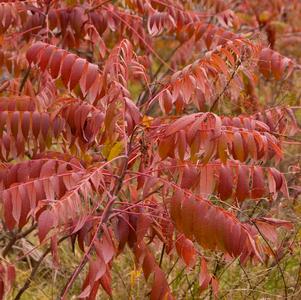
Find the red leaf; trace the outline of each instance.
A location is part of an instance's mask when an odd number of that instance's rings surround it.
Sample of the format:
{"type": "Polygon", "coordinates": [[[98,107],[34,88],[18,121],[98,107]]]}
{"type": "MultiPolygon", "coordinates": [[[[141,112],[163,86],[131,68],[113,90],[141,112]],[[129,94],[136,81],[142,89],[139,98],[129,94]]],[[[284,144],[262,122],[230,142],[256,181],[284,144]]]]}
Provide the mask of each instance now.
{"type": "Polygon", "coordinates": [[[66,87],[67,85],[68,87],[68,82],[70,81],[71,71],[76,59],[77,59],[76,55],[72,54],[67,54],[64,58],[61,67],[61,76],[62,80],[66,87]]]}
{"type": "Polygon", "coordinates": [[[245,200],[245,199],[249,197],[249,168],[246,166],[240,166],[239,164],[237,171],[238,171],[238,175],[236,193],[236,198],[241,202],[245,200]]]}
{"type": "Polygon", "coordinates": [[[88,66],[87,70],[85,76],[86,74],[86,81],[85,90],[83,90],[83,93],[91,88],[96,79],[97,79],[98,69],[97,65],[96,65],[89,63],[88,66]]]}
{"type": "Polygon", "coordinates": [[[193,211],[191,211],[192,217],[192,221],[193,225],[194,235],[198,243],[203,247],[209,249],[215,250],[216,246],[215,241],[216,237],[215,236],[215,230],[216,226],[212,227],[212,223],[210,222],[210,218],[212,218],[212,211],[210,211],[210,208],[208,204],[204,201],[199,201],[201,202],[197,202],[193,211]]]}
{"type": "Polygon", "coordinates": [[[184,194],[182,191],[176,191],[170,201],[170,212],[172,220],[176,223],[175,224],[176,228],[180,231],[182,231],[182,227],[181,210],[181,205],[184,194]]]}
{"type": "Polygon", "coordinates": [[[262,74],[263,74],[265,78],[269,78],[270,74],[271,66],[271,59],[270,61],[271,55],[271,50],[268,48],[264,48],[261,52],[258,65],[259,65],[259,69],[262,74]]]}
{"type": "Polygon", "coordinates": [[[178,255],[181,257],[187,266],[188,267],[194,267],[196,260],[196,251],[193,245],[193,242],[190,240],[184,237],[184,235],[179,235],[181,236],[177,237],[176,242],[175,244],[178,255]]]}
{"type": "Polygon", "coordinates": [[[180,160],[182,160],[183,162],[185,154],[186,150],[186,145],[187,145],[186,141],[185,132],[184,130],[180,130],[177,134],[177,138],[176,136],[177,142],[176,141],[177,145],[178,153],[180,160]]]}
{"type": "Polygon", "coordinates": [[[249,155],[253,158],[251,159],[257,160],[258,155],[257,150],[256,142],[254,137],[252,133],[249,133],[247,139],[247,149],[248,147],[249,155]]]}
{"type": "Polygon", "coordinates": [[[251,255],[254,255],[261,260],[256,244],[247,229],[230,213],[220,208],[215,206],[208,201],[199,199],[198,200],[191,198],[193,197],[186,198],[183,193],[177,192],[172,199],[171,204],[171,218],[175,223],[177,230],[186,234],[193,235],[199,244],[205,248],[216,250],[216,248],[227,253],[232,256],[237,256],[242,255],[242,259],[245,259],[251,255]],[[181,219],[182,217],[182,210],[186,210],[184,215],[185,221],[181,219]],[[190,214],[190,221],[186,220],[189,212],[190,214]]]}
{"type": "Polygon", "coordinates": [[[201,260],[201,267],[200,271],[199,280],[200,290],[203,291],[207,289],[211,280],[211,277],[209,273],[208,272],[206,260],[202,257],[201,260]]]}
{"type": "Polygon", "coordinates": [[[111,281],[112,281],[111,277],[109,272],[107,271],[102,277],[100,280],[100,282],[103,288],[110,297],[112,297],[111,281]]]}
{"type": "Polygon", "coordinates": [[[193,187],[193,186],[198,178],[198,173],[195,167],[193,166],[191,166],[185,165],[182,176],[181,185],[182,188],[188,188],[186,189],[193,187]]]}
{"type": "Polygon", "coordinates": [[[280,189],[284,196],[285,197],[288,199],[289,199],[289,193],[287,184],[284,174],[281,174],[282,178],[282,184],[281,189],[280,189]]]}
{"type": "Polygon", "coordinates": [[[283,179],[280,172],[274,168],[269,168],[268,172],[273,176],[275,183],[275,187],[277,191],[280,190],[283,183],[283,179]]]}
{"type": "Polygon", "coordinates": [[[37,62],[39,58],[39,54],[42,52],[40,51],[46,47],[46,44],[45,44],[41,42],[37,42],[29,48],[26,54],[26,57],[30,65],[33,62],[37,63],[37,62]]]}
{"type": "Polygon", "coordinates": [[[182,203],[180,212],[181,214],[181,222],[182,222],[181,226],[184,233],[187,238],[192,239],[193,237],[193,224],[191,216],[195,208],[195,201],[190,198],[186,198],[186,197],[182,199],[182,203]]]}
{"type": "Polygon", "coordinates": [[[245,153],[243,144],[243,140],[241,134],[239,132],[235,132],[233,138],[233,145],[235,157],[236,158],[242,162],[245,160],[245,153]]]}
{"type": "Polygon", "coordinates": [[[45,209],[40,215],[38,219],[38,234],[40,242],[42,242],[45,238],[47,234],[51,229],[54,223],[54,218],[53,213],[49,210],[45,209]]]}
{"type": "Polygon", "coordinates": [[[45,71],[49,64],[52,54],[54,53],[55,47],[51,45],[48,45],[41,54],[39,61],[39,66],[43,72],[44,71],[45,71]]]}
{"type": "Polygon", "coordinates": [[[218,279],[216,279],[213,277],[212,276],[211,283],[213,292],[215,299],[219,299],[218,298],[219,285],[217,280],[218,279]]]}
{"type": "Polygon", "coordinates": [[[52,78],[55,79],[59,76],[60,72],[61,64],[64,58],[67,54],[64,50],[60,49],[56,50],[58,51],[55,51],[51,59],[50,66],[50,73],[52,78]]]}
{"type": "Polygon", "coordinates": [[[146,213],[144,212],[142,210],[137,218],[136,232],[137,238],[137,242],[139,245],[140,241],[142,241],[151,225],[152,221],[150,217],[144,214],[146,213]]]}
{"type": "Polygon", "coordinates": [[[8,191],[4,191],[2,195],[3,199],[4,207],[4,215],[5,223],[7,227],[9,230],[13,230],[14,226],[15,226],[16,222],[12,214],[13,206],[11,196],[9,192],[8,191]]]}
{"type": "Polygon", "coordinates": [[[123,214],[118,218],[117,229],[117,238],[119,242],[118,247],[119,252],[123,249],[125,245],[128,240],[129,234],[129,221],[128,214],[123,214]]]}
{"type": "Polygon", "coordinates": [[[215,186],[215,179],[216,169],[211,165],[205,165],[201,167],[200,176],[199,174],[200,181],[199,185],[200,189],[200,191],[199,191],[202,197],[207,198],[214,192],[215,186]]]}
{"type": "Polygon", "coordinates": [[[263,217],[259,218],[256,218],[251,221],[255,222],[260,232],[260,234],[262,234],[269,240],[274,243],[276,243],[278,238],[276,229],[279,227],[283,227],[289,230],[290,230],[294,227],[292,223],[289,221],[272,218],[268,218],[263,217]]]}
{"type": "Polygon", "coordinates": [[[150,300],[159,300],[164,299],[168,300],[173,298],[171,296],[170,293],[169,288],[167,284],[165,276],[161,269],[158,266],[155,271],[154,277],[154,281],[152,287],[150,298],[150,300]]]}
{"type": "Polygon", "coordinates": [[[142,266],[144,275],[146,280],[147,281],[150,275],[153,273],[157,266],[154,258],[152,254],[148,251],[146,251],[143,261],[143,262],[142,266]]]}
{"type": "Polygon", "coordinates": [[[222,165],[220,168],[219,179],[218,192],[220,196],[221,200],[223,200],[223,201],[231,197],[232,193],[233,185],[233,176],[230,167],[222,165]]]}
{"type": "Polygon", "coordinates": [[[159,150],[159,154],[161,158],[161,159],[165,159],[167,157],[172,155],[174,150],[174,136],[170,136],[161,140],[160,139],[159,147],[158,152],[159,150]]]}
{"type": "Polygon", "coordinates": [[[262,197],[265,193],[264,176],[263,172],[261,168],[255,166],[253,170],[252,183],[251,197],[254,199],[256,199],[262,197]]]}
{"type": "Polygon", "coordinates": [[[70,90],[74,88],[78,83],[80,80],[82,76],[85,71],[84,70],[88,64],[86,60],[81,58],[78,58],[74,63],[72,68],[70,77],[69,88],[70,90]]]}
{"type": "Polygon", "coordinates": [[[193,114],[185,116],[175,121],[175,122],[168,126],[165,132],[165,136],[168,136],[173,134],[183,129],[194,121],[195,117],[195,115],[193,114]]]}
{"type": "Polygon", "coordinates": [[[100,241],[101,242],[95,242],[95,245],[97,253],[99,256],[100,257],[104,260],[105,264],[107,264],[111,261],[115,254],[115,247],[112,240],[111,236],[108,229],[105,226],[103,230],[103,235],[100,241]]]}
{"type": "Polygon", "coordinates": [[[223,132],[222,132],[220,137],[219,138],[217,147],[218,155],[219,159],[220,157],[221,162],[225,164],[227,161],[228,155],[227,153],[228,147],[226,134],[223,132]]]}

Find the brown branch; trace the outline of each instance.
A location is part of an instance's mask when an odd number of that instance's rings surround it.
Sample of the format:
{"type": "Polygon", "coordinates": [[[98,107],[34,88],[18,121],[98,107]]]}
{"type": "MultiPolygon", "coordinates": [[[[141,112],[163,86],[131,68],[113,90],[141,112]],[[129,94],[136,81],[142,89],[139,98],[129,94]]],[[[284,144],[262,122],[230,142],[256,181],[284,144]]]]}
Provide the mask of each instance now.
{"type": "Polygon", "coordinates": [[[108,3],[112,1],[110,0],[105,0],[105,1],[99,4],[94,6],[95,7],[91,7],[91,8],[87,10],[87,12],[91,12],[95,10],[108,3]]]}
{"type": "Polygon", "coordinates": [[[4,249],[3,248],[2,255],[4,257],[6,257],[17,240],[18,240],[26,236],[32,232],[37,226],[36,223],[26,230],[26,231],[14,234],[4,249]]]}
{"type": "MultiPolygon", "coordinates": [[[[18,300],[21,299],[22,294],[29,288],[30,284],[33,280],[33,279],[36,274],[38,270],[38,269],[46,256],[51,252],[51,247],[48,247],[38,261],[34,268],[32,270],[29,276],[22,287],[18,292],[14,300],[18,300]]],[[[60,243],[69,237],[71,235],[68,235],[63,237],[58,241],[58,245],[60,243]]]]}
{"type": "Polygon", "coordinates": [[[162,247],[161,252],[159,264],[160,269],[162,265],[162,264],[165,251],[166,244],[164,243],[162,247]]]}
{"type": "MultiPolygon", "coordinates": [[[[246,271],[240,261],[239,260],[239,265],[243,272],[246,277],[247,280],[249,285],[249,289],[254,290],[253,285],[252,287],[251,281],[246,271]]],[[[253,295],[252,294],[252,298],[255,299],[253,295]]]]}
{"type": "MultiPolygon", "coordinates": [[[[157,79],[157,77],[162,69],[165,65],[162,63],[161,63],[156,72],[152,77],[153,77],[151,85],[153,85],[152,88],[146,91],[144,91],[139,95],[137,103],[138,108],[140,106],[141,106],[147,102],[147,97],[152,95],[157,92],[158,88],[158,84],[159,85],[161,80],[166,77],[171,70],[169,69],[166,70],[166,71],[161,77],[158,81],[158,83],[154,83],[157,79]]],[[[176,47],[175,47],[168,57],[169,58],[165,59],[165,62],[168,63],[178,49],[182,44],[180,44],[176,47]]]]}
{"type": "Polygon", "coordinates": [[[130,153],[131,153],[133,138],[135,134],[138,127],[135,127],[131,135],[130,140],[128,144],[128,150],[126,154],[125,160],[122,167],[121,173],[116,182],[114,186],[111,194],[112,196],[110,200],[104,210],[101,218],[91,242],[89,248],[85,253],[83,258],[78,266],[74,271],[70,278],[65,285],[60,295],[60,299],[64,299],[67,293],[73,284],[75,280],[87,262],[88,260],[88,256],[91,252],[93,248],[96,237],[100,235],[100,232],[104,224],[106,224],[109,219],[112,212],[112,208],[114,204],[118,194],[120,192],[122,185],[126,172],[128,166],[129,158],[130,153]]]}
{"type": "Polygon", "coordinates": [[[293,292],[293,296],[295,294],[298,287],[299,286],[300,286],[301,269],[301,256],[300,254],[299,268],[298,266],[297,278],[296,282],[294,286],[293,292]]]}
{"type": "Polygon", "coordinates": [[[285,278],[284,273],[279,263],[279,260],[274,250],[271,246],[270,244],[260,230],[256,223],[252,221],[252,223],[256,228],[258,232],[267,245],[275,259],[275,262],[277,267],[279,271],[283,282],[284,288],[284,299],[288,299],[287,285],[286,282],[285,278]]]}
{"type": "Polygon", "coordinates": [[[230,84],[234,78],[234,76],[235,76],[238,69],[242,63],[242,61],[240,61],[237,65],[233,72],[232,72],[231,76],[221,92],[216,98],[213,103],[209,110],[210,112],[214,109],[216,105],[219,101],[220,99],[226,91],[228,88],[230,84]]]}
{"type": "Polygon", "coordinates": [[[30,73],[31,68],[30,65],[27,69],[25,74],[20,85],[19,91],[19,95],[21,94],[26,82],[28,78],[30,73]]]}

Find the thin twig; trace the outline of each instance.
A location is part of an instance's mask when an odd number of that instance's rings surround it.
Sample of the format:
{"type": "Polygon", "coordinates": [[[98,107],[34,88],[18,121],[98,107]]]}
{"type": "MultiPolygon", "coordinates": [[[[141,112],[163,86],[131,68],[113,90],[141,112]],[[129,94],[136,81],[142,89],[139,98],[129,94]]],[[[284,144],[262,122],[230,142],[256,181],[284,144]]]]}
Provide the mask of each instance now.
{"type": "Polygon", "coordinates": [[[174,263],[170,269],[167,273],[167,279],[175,267],[179,260],[179,258],[178,256],[174,263]]]}
{"type": "MultiPolygon", "coordinates": [[[[251,281],[247,273],[242,265],[240,261],[239,260],[239,265],[246,277],[249,285],[249,289],[254,290],[254,288],[252,286],[251,281]]],[[[252,294],[252,298],[254,299],[254,297],[252,294]]]]}
{"type": "MultiPolygon", "coordinates": [[[[218,258],[216,262],[216,265],[213,273],[212,273],[214,278],[217,277],[217,273],[219,270],[221,266],[220,267],[221,256],[219,257],[218,258]]],[[[209,296],[209,299],[212,299],[213,295],[213,289],[211,285],[209,296]]]]}
{"type": "Polygon", "coordinates": [[[182,269],[177,275],[168,285],[170,286],[181,276],[184,271],[185,271],[186,267],[182,268],[182,269]]]}
{"type": "MultiPolygon", "coordinates": [[[[48,247],[38,261],[33,269],[32,269],[31,273],[20,290],[18,292],[14,300],[18,300],[21,299],[22,294],[28,289],[33,279],[37,272],[39,267],[43,261],[46,256],[51,252],[51,247],[48,247]]],[[[63,237],[58,241],[58,245],[60,243],[69,237],[71,235],[68,235],[63,237]]]]}
{"type": "Polygon", "coordinates": [[[63,289],[61,293],[60,299],[64,299],[75,280],[81,271],[88,261],[88,257],[92,250],[94,246],[94,241],[99,235],[103,227],[107,222],[110,218],[112,212],[112,208],[114,204],[118,194],[120,192],[122,185],[126,172],[128,166],[129,158],[130,153],[131,153],[133,138],[135,134],[138,127],[135,127],[131,135],[126,152],[126,156],[123,156],[125,159],[123,163],[121,173],[116,182],[111,193],[110,192],[111,198],[108,203],[102,214],[101,218],[97,226],[96,230],[89,247],[81,261],[68,280],[63,289]]]}
{"type": "Polygon", "coordinates": [[[23,89],[28,78],[30,73],[31,68],[30,65],[27,69],[25,74],[20,85],[19,91],[19,95],[21,95],[23,89]]]}
{"type": "Polygon", "coordinates": [[[8,243],[4,249],[3,248],[2,255],[4,257],[6,257],[17,240],[18,240],[26,236],[32,232],[37,226],[35,223],[34,225],[27,229],[26,231],[14,234],[13,236],[8,243]]]}
{"type": "Polygon", "coordinates": [[[299,266],[298,270],[297,275],[298,273],[297,278],[293,291],[293,293],[294,295],[296,291],[298,286],[300,286],[300,282],[301,270],[301,254],[300,257],[299,266]]]}
{"type": "MultiPolygon", "coordinates": [[[[194,281],[190,283],[189,279],[187,274],[185,274],[186,280],[188,284],[188,289],[191,295],[191,299],[195,300],[193,299],[195,299],[193,294],[191,290],[192,284],[193,286],[194,281]]],[[[186,292],[185,291],[184,298],[186,296],[186,292]]]]}
{"type": "Polygon", "coordinates": [[[159,265],[160,269],[162,265],[162,264],[165,251],[165,242],[162,247],[160,258],[159,265]]]}
{"type": "Polygon", "coordinates": [[[105,0],[105,1],[99,4],[94,6],[95,7],[92,7],[86,11],[88,12],[89,12],[89,13],[95,10],[108,3],[112,1],[110,0],[105,0]]]}
{"type": "Polygon", "coordinates": [[[242,63],[242,61],[240,61],[237,65],[233,72],[232,72],[231,76],[228,81],[226,85],[224,87],[220,94],[217,96],[209,110],[210,111],[212,111],[215,107],[217,103],[218,103],[220,99],[228,88],[230,84],[234,78],[235,75],[238,69],[242,63]]]}
{"type": "Polygon", "coordinates": [[[283,282],[284,288],[284,295],[285,299],[289,299],[288,298],[287,286],[285,278],[284,273],[279,263],[278,257],[277,256],[274,250],[271,246],[270,244],[260,230],[256,223],[257,222],[252,222],[252,223],[256,228],[259,233],[269,248],[275,259],[275,262],[277,267],[279,271],[283,282]]]}

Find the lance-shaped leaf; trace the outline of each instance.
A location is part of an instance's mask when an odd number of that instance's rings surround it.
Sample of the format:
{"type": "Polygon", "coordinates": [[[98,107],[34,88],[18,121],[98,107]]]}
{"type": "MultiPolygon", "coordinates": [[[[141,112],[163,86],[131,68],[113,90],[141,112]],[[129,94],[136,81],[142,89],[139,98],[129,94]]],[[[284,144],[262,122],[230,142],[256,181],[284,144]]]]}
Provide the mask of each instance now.
{"type": "Polygon", "coordinates": [[[219,207],[212,204],[208,201],[200,199],[196,199],[190,196],[188,198],[182,191],[176,191],[170,201],[171,218],[174,220],[176,228],[187,236],[191,236],[202,246],[207,249],[223,251],[233,257],[239,257],[243,260],[249,257],[256,257],[261,260],[256,244],[256,240],[254,240],[247,228],[235,218],[235,216],[219,207]],[[190,217],[183,213],[184,205],[190,209],[190,217]],[[183,226],[186,222],[187,226],[183,226]]]}
{"type": "Polygon", "coordinates": [[[295,113],[292,108],[288,107],[273,107],[275,108],[270,108],[261,112],[258,112],[250,118],[255,119],[265,124],[269,127],[269,131],[282,134],[286,134],[293,135],[300,131],[300,126],[298,125],[295,113]]]}
{"type": "Polygon", "coordinates": [[[274,218],[262,217],[260,218],[254,218],[253,217],[252,222],[254,222],[258,228],[256,228],[257,232],[259,229],[259,234],[263,235],[266,238],[273,243],[277,243],[278,237],[277,228],[282,227],[288,230],[290,230],[294,227],[292,222],[274,218]]]}
{"type": "Polygon", "coordinates": [[[259,127],[258,130],[250,129],[238,126],[224,126],[221,118],[215,114],[209,113],[200,113],[184,116],[168,125],[160,136],[159,141],[159,153],[162,159],[168,157],[175,157],[184,160],[189,158],[194,161],[197,159],[205,163],[215,158],[220,158],[222,162],[226,162],[230,153],[233,158],[243,162],[250,158],[255,161],[260,159],[265,161],[273,157],[277,160],[282,159],[282,151],[276,138],[268,132],[264,125],[259,127]]]}
{"type": "Polygon", "coordinates": [[[165,174],[172,180],[175,174],[179,176],[178,183],[182,188],[191,190],[195,193],[200,194],[204,199],[216,193],[223,201],[229,198],[236,199],[241,202],[247,199],[258,199],[272,196],[275,200],[280,191],[287,199],[289,196],[285,176],[276,169],[271,167],[266,167],[250,165],[243,165],[237,161],[232,161],[228,160],[227,164],[223,164],[219,161],[214,161],[204,165],[179,162],[175,160],[165,161],[160,163],[162,170],[166,170],[165,174]],[[168,172],[172,169],[172,175],[168,172]]]}
{"type": "MultiPolygon", "coordinates": [[[[225,78],[228,80],[237,93],[242,89],[243,85],[237,85],[234,87],[233,82],[241,82],[244,74],[242,67],[234,72],[232,71],[243,52],[245,55],[247,52],[250,57],[257,57],[259,49],[238,35],[233,35],[227,41],[224,39],[220,46],[215,48],[211,51],[209,51],[200,59],[196,60],[191,64],[187,65],[181,70],[174,73],[169,81],[163,87],[154,98],[153,100],[157,100],[162,103],[161,107],[170,106],[165,104],[164,95],[170,94],[172,99],[171,103],[175,103],[177,111],[182,111],[186,105],[192,102],[198,103],[197,97],[201,94],[207,103],[214,105],[214,98],[218,97],[218,89],[227,89],[228,85],[225,82],[225,78]],[[234,77],[230,80],[231,76],[234,77]]],[[[206,47],[210,48],[211,45],[210,38],[206,41],[209,42],[206,47]]],[[[208,37],[213,37],[212,32],[208,37]]],[[[248,73],[247,69],[244,73],[248,73]]]]}
{"type": "Polygon", "coordinates": [[[89,269],[86,278],[82,287],[82,291],[78,298],[84,298],[95,299],[99,285],[102,285],[103,288],[110,297],[112,296],[111,281],[110,268],[112,260],[115,254],[115,249],[110,232],[106,226],[104,226],[103,231],[103,236],[99,239],[95,239],[94,243],[96,251],[96,257],[94,258],[90,257],[89,262],[89,269]]]}
{"type": "Polygon", "coordinates": [[[92,102],[99,96],[102,88],[102,76],[98,69],[97,65],[90,63],[85,59],[79,57],[66,51],[49,44],[41,42],[37,42],[28,49],[26,57],[29,63],[38,65],[42,70],[48,69],[53,79],[60,77],[67,88],[72,89],[79,85],[83,95],[88,95],[88,99],[92,102]]]}
{"type": "Polygon", "coordinates": [[[283,56],[277,52],[269,48],[265,48],[261,51],[258,64],[260,72],[264,75],[267,79],[273,76],[274,76],[276,80],[280,80],[284,77],[288,77],[292,72],[294,67],[294,64],[292,60],[288,58],[283,56]]]}
{"type": "Polygon", "coordinates": [[[40,201],[43,200],[45,204],[61,198],[66,194],[85,173],[85,169],[80,165],[78,165],[76,160],[64,161],[48,158],[41,158],[35,160],[27,161],[9,166],[1,172],[1,199],[4,209],[4,220],[10,230],[17,226],[21,229],[28,221],[29,217],[38,218],[42,218],[39,222],[40,236],[40,240],[43,240],[47,233],[55,223],[55,218],[52,214],[51,216],[45,211],[36,215],[37,210],[40,206],[40,201]]]}
{"type": "Polygon", "coordinates": [[[166,299],[170,300],[174,298],[173,297],[169,288],[165,275],[161,269],[158,265],[153,255],[144,242],[138,244],[133,248],[133,252],[138,266],[142,265],[142,269],[144,274],[145,279],[148,280],[148,279],[152,273],[154,275],[151,292],[150,299],[155,300],[166,299]]]}
{"type": "Polygon", "coordinates": [[[204,257],[202,257],[201,260],[201,264],[199,278],[199,283],[201,292],[207,289],[209,286],[211,284],[213,291],[215,297],[217,297],[218,291],[218,282],[209,272],[207,267],[207,263],[204,257]]]}
{"type": "Polygon", "coordinates": [[[185,263],[187,267],[194,267],[196,260],[196,251],[195,249],[192,241],[184,237],[186,236],[183,235],[177,236],[175,244],[178,255],[180,256],[185,263]]]}
{"type": "Polygon", "coordinates": [[[45,148],[50,148],[52,144],[52,139],[57,139],[62,132],[65,124],[64,120],[58,116],[53,116],[49,113],[36,110],[36,104],[34,100],[28,97],[17,97],[9,102],[8,103],[7,98],[0,98],[0,141],[1,155],[4,161],[12,157],[16,158],[19,156],[23,156],[26,150],[34,153],[45,150],[45,148]]]}
{"type": "Polygon", "coordinates": [[[0,275],[1,273],[0,280],[0,299],[6,299],[3,297],[5,297],[12,287],[15,281],[16,275],[15,267],[11,264],[5,261],[4,261],[0,263],[0,275]]]}
{"type": "Polygon", "coordinates": [[[75,182],[70,182],[66,181],[65,183],[68,189],[64,195],[59,199],[54,204],[51,209],[55,217],[55,226],[58,227],[67,225],[69,221],[74,221],[85,214],[92,209],[89,200],[92,203],[98,200],[97,193],[100,194],[104,191],[106,187],[103,169],[102,164],[100,166],[85,170],[81,174],[82,176],[75,182]]]}

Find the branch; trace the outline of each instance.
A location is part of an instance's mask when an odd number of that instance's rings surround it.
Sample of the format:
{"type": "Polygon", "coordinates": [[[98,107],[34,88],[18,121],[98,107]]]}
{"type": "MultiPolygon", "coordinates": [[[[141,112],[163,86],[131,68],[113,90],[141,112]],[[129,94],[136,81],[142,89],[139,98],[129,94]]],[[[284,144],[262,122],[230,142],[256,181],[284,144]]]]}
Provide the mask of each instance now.
{"type": "Polygon", "coordinates": [[[284,299],[288,299],[287,285],[286,282],[285,278],[284,273],[279,263],[279,260],[274,250],[271,246],[270,244],[260,230],[256,223],[252,221],[252,223],[256,228],[259,233],[269,248],[275,259],[275,262],[279,271],[283,282],[284,288],[284,292],[285,294],[284,299]]]}
{"type": "Polygon", "coordinates": [[[13,236],[10,240],[6,246],[3,250],[2,254],[3,258],[5,258],[17,240],[18,240],[26,236],[32,232],[37,226],[36,223],[26,230],[26,231],[18,233],[14,235],[13,236]]]}
{"type": "Polygon", "coordinates": [[[108,3],[112,1],[110,0],[106,0],[100,3],[101,4],[95,5],[95,6],[90,8],[90,9],[87,10],[87,12],[91,12],[95,10],[108,3]]]}
{"type": "Polygon", "coordinates": [[[20,95],[23,89],[28,78],[30,73],[31,68],[30,65],[27,69],[25,74],[20,85],[19,91],[19,95],[20,95]]]}
{"type": "MultiPolygon", "coordinates": [[[[47,248],[35,266],[32,270],[31,273],[20,290],[18,292],[14,300],[18,300],[21,299],[22,294],[29,288],[30,284],[33,280],[33,279],[37,272],[39,267],[43,261],[46,256],[51,252],[51,247],[50,247],[48,248],[47,248]]],[[[68,235],[63,237],[58,241],[58,245],[60,243],[69,237],[71,235],[68,235]]]]}
{"type": "Polygon", "coordinates": [[[123,181],[125,176],[128,165],[130,152],[131,152],[133,139],[135,133],[138,127],[135,127],[131,135],[130,142],[129,140],[127,155],[125,156],[125,160],[123,164],[121,173],[118,179],[115,184],[111,194],[111,198],[108,203],[104,210],[101,218],[98,224],[94,235],[90,243],[89,247],[77,268],[74,271],[71,277],[67,282],[61,293],[60,299],[65,299],[67,293],[73,284],[75,280],[87,262],[88,260],[88,256],[92,250],[94,245],[94,242],[97,236],[99,236],[101,228],[106,224],[112,212],[112,208],[114,204],[118,194],[122,186],[123,181]]]}
{"type": "Polygon", "coordinates": [[[223,95],[227,89],[234,78],[235,75],[238,69],[242,63],[242,61],[240,61],[237,65],[233,72],[232,73],[230,78],[227,83],[224,87],[220,94],[217,96],[209,110],[211,112],[215,107],[215,106],[223,95]]]}

